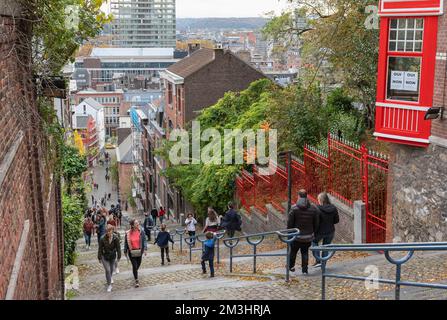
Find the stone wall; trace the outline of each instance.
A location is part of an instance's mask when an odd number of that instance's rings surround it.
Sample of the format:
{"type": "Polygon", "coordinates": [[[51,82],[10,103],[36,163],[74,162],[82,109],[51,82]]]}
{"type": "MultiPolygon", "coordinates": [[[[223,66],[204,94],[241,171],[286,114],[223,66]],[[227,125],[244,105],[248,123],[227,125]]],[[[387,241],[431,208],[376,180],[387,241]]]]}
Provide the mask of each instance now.
{"type": "Polygon", "coordinates": [[[391,167],[392,183],[392,214],[393,238],[399,237],[402,242],[424,241],[447,241],[447,148],[432,144],[428,149],[418,148],[396,145],[392,147],[393,155],[391,167]]]}
{"type": "MultiPolygon", "coordinates": [[[[388,184],[390,188],[387,213],[387,224],[392,226],[387,234],[387,242],[395,239],[406,242],[421,241],[447,241],[447,115],[444,111],[444,119],[432,120],[432,128],[429,147],[425,149],[393,144],[392,149],[390,171],[388,184]]],[[[446,79],[447,47],[447,15],[445,14],[439,17],[437,43],[437,53],[436,58],[433,106],[446,108],[447,83],[446,79]]],[[[443,0],[446,7],[447,0],[443,0]]]]}
{"type": "Polygon", "coordinates": [[[28,25],[22,20],[8,16],[20,12],[19,8],[13,8],[15,2],[8,1],[8,6],[0,5],[0,260],[0,299],[62,299],[64,290],[63,241],[60,193],[60,181],[54,179],[51,168],[46,159],[51,158],[47,149],[44,133],[40,131],[38,110],[36,106],[31,74],[26,66],[26,53],[13,49],[19,41],[18,32],[29,33],[28,25]]]}

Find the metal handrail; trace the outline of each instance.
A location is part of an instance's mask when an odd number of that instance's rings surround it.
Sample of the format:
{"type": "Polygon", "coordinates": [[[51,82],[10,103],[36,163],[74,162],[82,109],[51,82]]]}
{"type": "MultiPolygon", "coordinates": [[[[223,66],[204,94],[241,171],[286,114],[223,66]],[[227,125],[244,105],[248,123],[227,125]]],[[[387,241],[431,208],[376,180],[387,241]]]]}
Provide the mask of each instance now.
{"type": "MultiPolygon", "coordinates": [[[[175,242],[177,242],[179,243],[180,247],[180,252],[182,252],[182,248],[183,236],[185,232],[185,230],[183,229],[176,229],[174,230],[169,232],[174,242],[173,244],[172,242],[172,249],[174,249],[175,242]],[[180,236],[178,241],[175,238],[176,234],[180,236]]],[[[149,228],[153,234],[155,240],[158,232],[160,232],[160,227],[158,226],[150,226],[149,228]]]]}
{"type": "MultiPolygon", "coordinates": [[[[190,263],[192,260],[192,252],[195,251],[203,251],[204,242],[208,239],[206,239],[206,234],[199,234],[201,235],[196,235],[193,237],[188,237],[184,238],[185,243],[188,245],[189,249],[189,253],[190,263]],[[195,244],[196,241],[202,244],[202,248],[192,248],[196,245],[195,244]]],[[[216,241],[217,239],[215,246],[217,246],[217,253],[216,255],[217,259],[217,263],[220,263],[220,241],[225,235],[225,230],[216,232],[216,241]]]]}
{"type": "Polygon", "coordinates": [[[327,273],[326,263],[334,256],[336,252],[349,251],[360,252],[358,251],[369,252],[378,252],[383,253],[388,262],[396,266],[396,274],[394,280],[388,279],[382,279],[378,278],[373,280],[379,283],[391,284],[395,285],[395,300],[400,300],[400,296],[401,286],[425,287],[426,288],[447,290],[447,285],[409,281],[401,281],[401,267],[413,257],[416,251],[447,251],[447,242],[439,242],[437,243],[400,243],[378,244],[369,244],[327,245],[311,247],[312,252],[315,258],[321,262],[322,278],[321,286],[322,290],[322,300],[326,300],[326,278],[333,278],[363,281],[371,281],[371,277],[352,276],[350,275],[327,273]],[[398,259],[391,257],[390,252],[408,252],[405,256],[398,259]],[[326,253],[323,257],[321,252],[326,253]]]}
{"type": "Polygon", "coordinates": [[[282,230],[255,234],[247,235],[225,239],[223,241],[226,247],[230,249],[230,273],[234,272],[233,271],[233,258],[249,257],[253,257],[253,273],[256,273],[256,267],[257,257],[286,257],[286,282],[289,282],[290,276],[290,272],[289,268],[290,262],[290,247],[292,242],[296,240],[300,233],[299,229],[293,228],[295,229],[282,230]],[[257,253],[257,246],[261,244],[266,237],[271,235],[276,235],[280,241],[287,244],[287,251],[285,254],[277,253],[257,253]],[[233,249],[239,244],[241,239],[245,239],[247,243],[253,247],[253,254],[235,255],[233,253],[233,249]],[[257,240],[252,240],[252,238],[261,238],[257,240]]]}

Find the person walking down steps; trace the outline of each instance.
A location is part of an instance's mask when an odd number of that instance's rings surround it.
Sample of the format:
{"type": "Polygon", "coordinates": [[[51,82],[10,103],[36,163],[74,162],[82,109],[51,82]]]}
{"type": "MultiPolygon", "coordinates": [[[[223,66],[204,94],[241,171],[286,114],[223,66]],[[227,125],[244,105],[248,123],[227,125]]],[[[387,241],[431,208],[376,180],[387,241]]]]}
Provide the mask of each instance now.
{"type": "Polygon", "coordinates": [[[121,255],[121,251],[120,240],[114,232],[114,227],[110,225],[107,226],[105,237],[104,235],[99,242],[98,255],[98,259],[100,263],[102,263],[105,270],[106,279],[108,287],[107,288],[107,292],[112,292],[112,287],[113,281],[112,276],[114,269],[116,260],[120,261],[121,255]]]}
{"type": "Polygon", "coordinates": [[[167,228],[165,224],[161,224],[161,230],[158,234],[155,240],[154,244],[156,244],[160,247],[161,253],[161,265],[164,265],[164,258],[166,252],[166,254],[167,262],[170,263],[169,250],[169,242],[174,243],[173,239],[171,237],[170,233],[166,231],[166,227],[167,228]]]}
{"type": "Polygon", "coordinates": [[[145,234],[143,228],[141,228],[138,220],[130,220],[130,230],[127,231],[125,235],[124,248],[124,252],[130,261],[132,265],[132,269],[135,282],[135,288],[139,287],[138,271],[141,265],[143,255],[145,255],[147,250],[147,243],[145,234]]]}

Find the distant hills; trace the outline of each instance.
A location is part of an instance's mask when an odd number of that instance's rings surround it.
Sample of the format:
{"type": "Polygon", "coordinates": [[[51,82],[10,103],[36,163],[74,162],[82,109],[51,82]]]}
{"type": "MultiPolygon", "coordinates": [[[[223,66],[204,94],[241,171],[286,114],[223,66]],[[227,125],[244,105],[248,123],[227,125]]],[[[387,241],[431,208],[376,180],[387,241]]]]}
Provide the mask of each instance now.
{"type": "Polygon", "coordinates": [[[230,30],[235,29],[248,29],[253,30],[262,28],[269,20],[266,18],[260,18],[254,17],[252,18],[177,18],[177,30],[181,31],[194,30],[204,29],[211,30],[217,30],[226,29],[230,30]]]}

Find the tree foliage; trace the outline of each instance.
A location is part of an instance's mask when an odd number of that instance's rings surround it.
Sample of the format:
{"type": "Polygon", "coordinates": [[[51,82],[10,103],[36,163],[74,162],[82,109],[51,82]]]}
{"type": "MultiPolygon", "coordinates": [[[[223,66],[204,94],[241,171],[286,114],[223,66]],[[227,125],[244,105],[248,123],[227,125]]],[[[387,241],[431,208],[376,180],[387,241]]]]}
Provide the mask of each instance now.
{"type": "Polygon", "coordinates": [[[378,44],[379,34],[377,30],[364,27],[369,14],[364,11],[368,5],[377,5],[377,1],[369,0],[290,0],[296,7],[294,13],[286,12],[270,21],[263,29],[265,36],[276,41],[280,41],[288,46],[300,47],[302,53],[304,72],[303,78],[311,84],[318,82],[324,88],[330,88],[337,84],[342,84],[356,100],[360,101],[365,106],[365,118],[370,128],[374,122],[374,110],[378,53],[378,44]],[[296,42],[283,42],[288,39],[296,39],[296,42]],[[300,24],[296,23],[299,17],[304,23],[300,24]],[[291,36],[300,34],[299,40],[291,36]]]}
{"type": "Polygon", "coordinates": [[[58,74],[67,61],[74,58],[75,52],[84,41],[97,35],[101,30],[103,25],[111,20],[111,16],[108,16],[100,9],[105,0],[19,0],[24,10],[24,15],[28,20],[32,22],[32,47],[27,51],[32,52],[32,58],[34,73],[42,77],[58,74]]]}
{"type": "MultiPolygon", "coordinates": [[[[267,126],[277,130],[279,151],[291,150],[297,155],[301,154],[305,144],[319,145],[326,139],[328,130],[339,131],[346,137],[358,142],[364,129],[359,123],[360,118],[356,111],[351,106],[352,99],[342,90],[336,90],[327,98],[328,102],[324,103],[319,85],[315,84],[307,87],[300,83],[286,88],[282,88],[275,85],[269,80],[264,79],[252,83],[248,89],[238,93],[229,92],[213,106],[206,108],[197,119],[200,123],[202,132],[208,128],[216,128],[221,134],[221,146],[224,146],[224,129],[257,129],[267,126]]],[[[168,167],[165,174],[173,185],[180,189],[186,200],[191,203],[197,212],[204,215],[208,206],[212,206],[219,211],[225,210],[228,201],[233,198],[235,187],[235,176],[244,168],[251,169],[246,165],[189,164],[168,167]]],[[[169,151],[174,142],[169,142],[155,152],[169,161],[169,151]]],[[[189,133],[191,139],[192,134],[191,129],[189,133]]]]}
{"type": "Polygon", "coordinates": [[[72,146],[64,145],[62,149],[62,173],[69,190],[70,190],[75,178],[80,178],[87,169],[87,161],[85,156],[81,156],[77,148],[72,146]]]}
{"type": "MultiPolygon", "coordinates": [[[[221,212],[226,209],[227,202],[234,196],[234,182],[236,174],[242,169],[243,165],[225,165],[201,164],[199,165],[186,165],[172,166],[167,169],[165,174],[182,192],[184,196],[194,207],[199,214],[205,215],[207,206],[211,206],[221,212]]],[[[252,83],[248,89],[238,93],[229,92],[213,106],[205,109],[197,119],[200,123],[202,131],[208,128],[216,128],[221,134],[222,139],[221,144],[223,146],[224,129],[258,129],[267,118],[268,102],[268,95],[277,88],[270,80],[264,79],[252,83]]],[[[173,144],[167,143],[163,149],[156,152],[168,159],[166,149],[170,148],[173,144]]]]}

